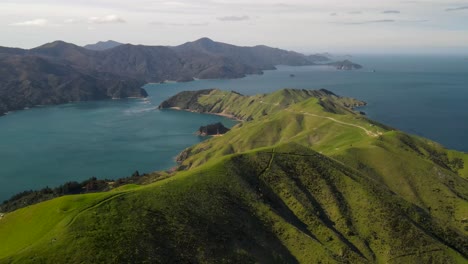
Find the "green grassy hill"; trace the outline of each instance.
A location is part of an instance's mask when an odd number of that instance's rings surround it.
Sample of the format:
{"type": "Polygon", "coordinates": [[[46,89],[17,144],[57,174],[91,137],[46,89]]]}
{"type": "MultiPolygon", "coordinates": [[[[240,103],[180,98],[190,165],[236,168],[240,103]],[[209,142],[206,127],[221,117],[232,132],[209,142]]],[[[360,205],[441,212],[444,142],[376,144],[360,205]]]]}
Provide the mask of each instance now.
{"type": "Polygon", "coordinates": [[[468,254],[468,239],[445,223],[432,219],[429,213],[399,197],[381,183],[374,181],[354,170],[309,149],[293,144],[287,144],[223,158],[187,172],[180,172],[174,177],[137,189],[92,195],[67,196],[13,212],[2,219],[0,233],[10,242],[0,247],[0,258],[3,262],[100,263],[131,263],[135,262],[180,263],[307,263],[330,262],[373,263],[443,262],[450,263],[463,262],[468,254]]]}
{"type": "Polygon", "coordinates": [[[214,89],[208,89],[206,90],[181,92],[160,104],[159,109],[174,108],[197,112],[217,114],[222,114],[243,120],[249,121],[267,115],[271,114],[283,109],[288,106],[311,98],[318,100],[323,109],[336,113],[352,113],[348,107],[352,107],[365,105],[365,103],[356,99],[340,97],[327,90],[311,90],[285,89],[269,94],[262,94],[254,96],[245,96],[235,92],[231,92],[214,89]]]}
{"type": "Polygon", "coordinates": [[[193,111],[228,114],[244,120],[223,136],[212,138],[188,149],[180,155],[181,167],[172,177],[144,186],[124,186],[110,192],[62,197],[10,212],[0,219],[0,263],[466,263],[468,259],[468,188],[466,154],[448,150],[436,143],[389,128],[354,112],[350,107],[363,104],[357,100],[339,97],[329,92],[286,89],[269,95],[247,96],[215,90],[182,93],[162,104],[162,108],[175,107],[193,111]]]}
{"type": "MultiPolygon", "coordinates": [[[[344,105],[339,103],[349,99],[337,97],[325,99],[329,102],[324,105],[322,98],[312,97],[294,104],[279,106],[275,112],[238,125],[222,137],[213,138],[185,150],[179,157],[183,169],[196,167],[211,159],[234,153],[244,152],[252,149],[293,142],[312,149],[332,158],[352,168],[385,185],[391,190],[410,202],[415,204],[446,222],[455,225],[460,232],[468,235],[468,199],[467,164],[467,154],[449,150],[434,142],[397,131],[352,112],[348,107],[348,111],[341,110],[344,105]]],[[[284,90],[274,94],[285,95],[284,90]]],[[[275,100],[284,100],[280,97],[275,100]]]]}

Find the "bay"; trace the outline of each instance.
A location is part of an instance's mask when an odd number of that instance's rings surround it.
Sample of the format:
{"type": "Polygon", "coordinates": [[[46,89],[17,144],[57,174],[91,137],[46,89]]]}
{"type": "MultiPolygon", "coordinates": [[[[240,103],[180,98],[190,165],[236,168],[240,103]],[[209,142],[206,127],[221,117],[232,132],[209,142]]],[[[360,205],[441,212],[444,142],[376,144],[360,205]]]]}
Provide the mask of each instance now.
{"type": "Polygon", "coordinates": [[[0,201],[22,190],[56,186],[68,181],[81,181],[93,176],[112,179],[129,176],[136,170],[147,172],[168,169],[175,165],[174,157],[185,148],[205,139],[193,134],[199,126],[220,121],[229,126],[235,125],[234,121],[217,116],[168,110],[160,111],[156,108],[163,100],[181,91],[214,88],[233,90],[248,95],[271,92],[283,88],[318,89],[324,88],[344,96],[350,96],[369,102],[362,110],[371,118],[404,131],[429,138],[453,149],[468,151],[468,61],[462,56],[357,55],[352,60],[365,66],[361,71],[340,71],[324,66],[312,66],[298,67],[278,66],[277,70],[233,80],[204,80],[186,83],[149,84],[144,87],[150,96],[147,100],[133,99],[78,103],[35,108],[16,112],[0,118],[0,201]]]}

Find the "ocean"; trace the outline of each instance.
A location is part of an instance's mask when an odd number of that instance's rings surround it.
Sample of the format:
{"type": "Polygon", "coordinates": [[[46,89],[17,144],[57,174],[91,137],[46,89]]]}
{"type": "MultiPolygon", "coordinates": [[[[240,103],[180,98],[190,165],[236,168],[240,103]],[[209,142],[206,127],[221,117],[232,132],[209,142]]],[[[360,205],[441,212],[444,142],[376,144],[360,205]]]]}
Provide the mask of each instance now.
{"type": "Polygon", "coordinates": [[[80,181],[93,177],[114,179],[129,176],[137,169],[140,173],[169,169],[175,165],[174,157],[185,148],[205,139],[194,135],[199,126],[219,121],[231,127],[236,122],[219,116],[168,110],[160,111],[156,108],[160,102],[181,91],[214,88],[233,90],[248,95],[271,92],[282,88],[327,89],[339,95],[355,97],[368,103],[366,107],[361,108],[370,118],[406,132],[426,137],[453,149],[468,152],[468,60],[463,56],[357,55],[350,60],[363,65],[364,69],[356,71],[340,71],[324,66],[309,66],[301,67],[279,66],[273,71],[267,71],[262,75],[252,75],[241,79],[225,80],[203,80],[185,83],[149,84],[144,87],[149,93],[149,99],[130,99],[66,104],[56,106],[38,107],[27,110],[14,112],[0,118],[0,202],[21,191],[59,185],[69,181],[80,181]]]}

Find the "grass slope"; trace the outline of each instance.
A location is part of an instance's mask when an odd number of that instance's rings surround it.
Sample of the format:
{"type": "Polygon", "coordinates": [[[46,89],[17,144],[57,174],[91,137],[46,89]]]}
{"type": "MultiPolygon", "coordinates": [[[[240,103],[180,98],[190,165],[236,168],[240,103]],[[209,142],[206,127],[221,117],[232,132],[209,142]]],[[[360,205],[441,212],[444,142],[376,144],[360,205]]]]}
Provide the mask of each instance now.
{"type": "Polygon", "coordinates": [[[290,105],[312,98],[319,100],[319,104],[328,110],[341,113],[352,113],[348,107],[363,105],[366,103],[350,98],[346,98],[340,97],[327,90],[311,90],[285,89],[269,94],[263,94],[252,96],[245,96],[235,92],[231,92],[214,89],[207,89],[209,90],[191,91],[182,92],[163,102],[159,107],[160,109],[169,108],[177,108],[191,111],[218,114],[223,114],[247,121],[253,120],[281,110],[290,105]]]}
{"type": "Polygon", "coordinates": [[[261,149],[212,161],[198,168],[145,187],[88,200],[89,195],[70,196],[39,204],[7,215],[1,222],[1,235],[27,242],[22,250],[0,247],[0,261],[10,263],[46,262],[53,263],[133,263],[137,262],[166,263],[329,263],[345,262],[358,263],[389,263],[430,262],[461,263],[466,260],[468,242],[466,238],[449,227],[431,218],[428,213],[398,197],[383,185],[352,169],[307,148],[294,144],[288,144],[273,148],[261,149]],[[52,230],[41,237],[18,237],[15,230],[31,228],[31,223],[22,220],[26,211],[43,214],[54,212],[66,205],[77,209],[60,216],[51,215],[55,219],[52,230]]]}
{"type": "MultiPolygon", "coordinates": [[[[377,123],[351,111],[339,111],[344,106],[328,98],[327,108],[324,107],[323,99],[312,97],[294,104],[286,105],[277,111],[238,125],[222,137],[214,138],[187,149],[178,157],[182,162],[182,169],[194,168],[211,159],[259,148],[292,142],[315,150],[361,172],[370,178],[381,183],[404,199],[431,214],[431,216],[454,227],[460,233],[468,236],[468,170],[468,154],[445,149],[443,146],[429,140],[409,135],[377,123]]],[[[285,95],[284,91],[279,91],[275,95],[285,95]]]]}

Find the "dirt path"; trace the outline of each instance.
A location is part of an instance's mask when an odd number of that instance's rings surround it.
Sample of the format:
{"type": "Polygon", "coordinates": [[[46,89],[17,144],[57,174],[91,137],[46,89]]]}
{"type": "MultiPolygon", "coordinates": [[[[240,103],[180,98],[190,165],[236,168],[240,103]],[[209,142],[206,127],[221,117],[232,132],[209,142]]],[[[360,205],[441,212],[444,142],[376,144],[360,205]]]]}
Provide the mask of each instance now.
{"type": "Polygon", "coordinates": [[[110,196],[105,198],[102,200],[101,200],[95,204],[91,205],[88,207],[84,209],[79,212],[74,216],[72,218],[66,226],[68,227],[68,226],[72,225],[79,216],[88,211],[92,210],[92,209],[97,207],[116,198],[124,195],[128,193],[129,192],[122,192],[124,193],[119,193],[111,195],[110,196]]]}
{"type": "Polygon", "coordinates": [[[368,136],[374,137],[378,137],[381,133],[376,133],[369,130],[361,126],[354,124],[341,121],[331,117],[323,116],[318,115],[302,111],[300,112],[295,112],[289,109],[287,109],[285,110],[294,113],[321,118],[328,119],[334,122],[345,125],[350,126],[351,126],[362,129],[368,136]]]}
{"type": "MultiPolygon", "coordinates": [[[[382,134],[380,132],[376,133],[369,130],[362,126],[361,126],[354,124],[341,121],[331,117],[323,116],[302,111],[301,112],[293,111],[290,109],[284,109],[287,111],[292,113],[301,114],[305,115],[310,116],[321,118],[328,119],[334,122],[344,125],[351,126],[361,129],[369,136],[373,137],[377,137],[382,134]]],[[[270,103],[265,103],[267,102],[260,101],[261,104],[264,104],[277,106],[280,104],[278,103],[274,104],[270,103]]]]}

